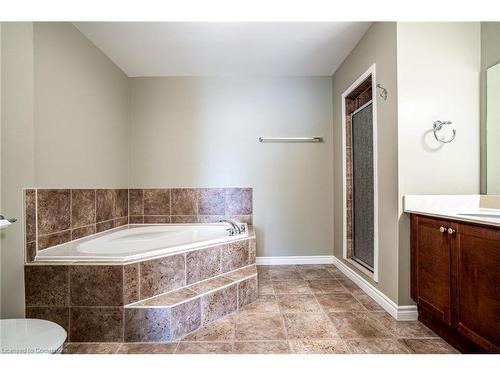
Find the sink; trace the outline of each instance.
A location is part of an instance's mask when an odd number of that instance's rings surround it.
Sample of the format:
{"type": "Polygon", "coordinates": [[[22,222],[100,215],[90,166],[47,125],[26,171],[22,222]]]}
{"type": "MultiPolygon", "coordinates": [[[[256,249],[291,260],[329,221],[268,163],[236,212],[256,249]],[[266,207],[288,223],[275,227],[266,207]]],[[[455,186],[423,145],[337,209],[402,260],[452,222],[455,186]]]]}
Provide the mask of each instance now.
{"type": "Polygon", "coordinates": [[[488,212],[476,212],[472,213],[460,213],[457,215],[469,216],[480,217],[484,217],[499,218],[500,220],[500,213],[488,212]]]}

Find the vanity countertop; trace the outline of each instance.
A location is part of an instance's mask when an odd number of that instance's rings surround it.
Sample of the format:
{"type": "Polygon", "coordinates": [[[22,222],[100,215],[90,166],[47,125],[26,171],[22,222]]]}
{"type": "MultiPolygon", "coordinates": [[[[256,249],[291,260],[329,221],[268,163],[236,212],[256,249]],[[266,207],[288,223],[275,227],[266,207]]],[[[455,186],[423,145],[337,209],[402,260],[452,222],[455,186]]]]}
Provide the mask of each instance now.
{"type": "Polygon", "coordinates": [[[431,216],[446,219],[500,227],[500,210],[498,204],[500,200],[500,196],[462,195],[406,195],[403,202],[404,212],[413,214],[417,214],[431,216]]]}

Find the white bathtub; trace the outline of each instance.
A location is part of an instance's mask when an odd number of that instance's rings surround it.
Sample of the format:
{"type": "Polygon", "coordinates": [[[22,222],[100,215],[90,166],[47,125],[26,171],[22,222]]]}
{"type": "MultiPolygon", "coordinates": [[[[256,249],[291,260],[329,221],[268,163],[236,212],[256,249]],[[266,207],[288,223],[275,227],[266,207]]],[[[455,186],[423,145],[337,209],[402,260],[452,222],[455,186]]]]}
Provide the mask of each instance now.
{"type": "Polygon", "coordinates": [[[52,247],[38,252],[34,262],[61,262],[122,263],[185,252],[194,249],[241,239],[248,237],[248,229],[241,235],[229,236],[227,230],[228,224],[164,224],[160,225],[129,225],[52,247]]]}

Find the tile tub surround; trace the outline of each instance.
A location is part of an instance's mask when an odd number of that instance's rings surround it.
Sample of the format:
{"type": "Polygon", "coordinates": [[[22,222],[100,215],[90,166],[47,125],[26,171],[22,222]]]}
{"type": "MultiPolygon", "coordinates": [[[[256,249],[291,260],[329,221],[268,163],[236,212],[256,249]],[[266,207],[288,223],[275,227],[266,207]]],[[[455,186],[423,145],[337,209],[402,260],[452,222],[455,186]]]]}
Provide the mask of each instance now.
{"type": "Polygon", "coordinates": [[[25,263],[33,262],[37,251],[73,240],[128,224],[195,223],[213,223],[225,218],[231,218],[241,222],[252,224],[253,218],[253,188],[155,188],[133,189],[124,188],[116,189],[33,189],[24,189],[25,263]]]}
{"type": "Polygon", "coordinates": [[[203,322],[213,321],[254,300],[257,295],[257,278],[255,282],[247,280],[255,275],[255,258],[249,255],[255,252],[255,238],[251,230],[251,237],[223,244],[192,250],[182,253],[120,265],[93,264],[61,264],[29,263],[25,264],[26,317],[48,319],[62,325],[69,333],[68,341],[87,342],[120,342],[128,337],[138,341],[149,339],[168,341],[196,328],[203,322]],[[126,306],[142,300],[147,300],[170,292],[169,297],[175,296],[190,300],[195,296],[199,296],[199,306],[194,302],[188,305],[176,307],[162,313],[155,311],[136,313],[128,311],[126,306]],[[129,336],[123,336],[123,328],[140,321],[142,327],[148,327],[148,322],[157,322],[158,326],[154,332],[127,331],[129,336]],[[207,308],[206,313],[198,317],[188,314],[199,308],[207,308]],[[227,291],[221,293],[219,289],[228,287],[227,291]],[[228,259],[235,254],[236,262],[228,259]],[[201,297],[215,291],[211,297],[201,297]],[[239,249],[236,253],[230,250],[234,248],[239,249]]]}
{"type": "Polygon", "coordinates": [[[168,189],[158,188],[145,188],[143,189],[129,189],[129,223],[213,223],[225,218],[231,218],[241,222],[252,224],[253,216],[253,188],[172,188],[168,189]]]}
{"type": "Polygon", "coordinates": [[[351,291],[344,288],[339,290],[345,277],[334,265],[307,265],[302,266],[258,266],[259,291],[263,291],[256,301],[249,304],[238,310],[202,327],[178,340],[168,343],[143,343],[135,342],[113,343],[69,343],[65,345],[64,353],[87,353],[196,354],[200,353],[227,354],[335,354],[356,353],[419,354],[456,353],[456,350],[417,321],[407,322],[398,322],[384,312],[381,307],[374,308],[375,300],[366,306],[356,305],[356,311],[343,304],[338,304],[337,312],[330,312],[324,309],[319,302],[313,303],[314,298],[330,293],[333,300],[337,294],[349,294],[363,304],[371,298],[358,288],[351,291]],[[275,294],[273,286],[283,282],[296,282],[300,280],[306,281],[311,286],[301,293],[275,294]],[[324,285],[335,284],[337,288],[325,290],[324,285]],[[283,312],[280,305],[284,303],[288,306],[283,312]],[[307,276],[313,274],[318,278],[311,279],[307,276]],[[294,278],[290,278],[291,271],[295,271],[294,278]],[[353,318],[365,315],[363,320],[353,318]]]}

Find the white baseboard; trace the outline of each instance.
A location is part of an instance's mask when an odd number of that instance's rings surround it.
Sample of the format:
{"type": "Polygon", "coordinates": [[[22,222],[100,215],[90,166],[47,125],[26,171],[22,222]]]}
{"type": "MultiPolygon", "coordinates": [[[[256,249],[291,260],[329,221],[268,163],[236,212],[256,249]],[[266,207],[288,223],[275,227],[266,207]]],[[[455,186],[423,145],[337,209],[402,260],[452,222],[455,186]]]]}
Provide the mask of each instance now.
{"type": "Polygon", "coordinates": [[[417,305],[398,305],[395,303],[366,280],[338,259],[339,258],[334,257],[333,264],[338,268],[352,281],[379,304],[385,310],[398,321],[413,321],[418,319],[417,305]]]}
{"type": "Polygon", "coordinates": [[[283,257],[256,257],[256,265],[285,265],[308,264],[334,264],[334,256],[285,256],[283,257]]]}
{"type": "Polygon", "coordinates": [[[285,257],[257,257],[256,260],[257,265],[283,265],[306,264],[333,264],[366,293],[372,298],[385,310],[398,321],[410,321],[417,320],[418,316],[417,307],[414,305],[397,305],[384,294],[346,265],[334,256],[289,256],[285,257]]]}

